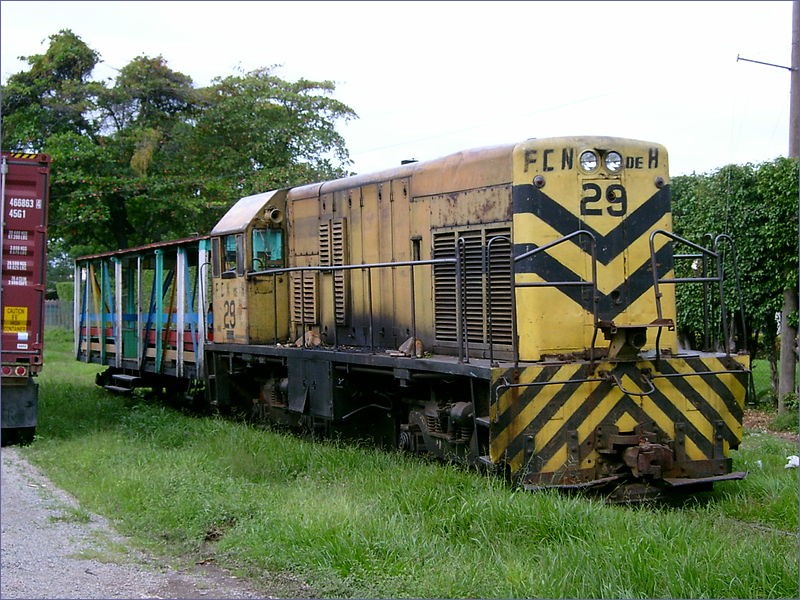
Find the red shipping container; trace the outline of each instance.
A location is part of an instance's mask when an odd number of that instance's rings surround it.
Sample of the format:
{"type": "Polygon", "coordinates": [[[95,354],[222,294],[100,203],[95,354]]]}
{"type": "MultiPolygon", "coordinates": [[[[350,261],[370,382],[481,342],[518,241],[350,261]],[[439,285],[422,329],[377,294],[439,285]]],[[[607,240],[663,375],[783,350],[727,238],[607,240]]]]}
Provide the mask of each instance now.
{"type": "Polygon", "coordinates": [[[0,315],[2,319],[2,429],[29,428],[36,425],[36,385],[31,377],[41,370],[43,359],[44,308],[45,293],[47,230],[47,212],[49,189],[50,158],[43,154],[3,153],[3,164],[2,255],[2,311],[0,315]]]}

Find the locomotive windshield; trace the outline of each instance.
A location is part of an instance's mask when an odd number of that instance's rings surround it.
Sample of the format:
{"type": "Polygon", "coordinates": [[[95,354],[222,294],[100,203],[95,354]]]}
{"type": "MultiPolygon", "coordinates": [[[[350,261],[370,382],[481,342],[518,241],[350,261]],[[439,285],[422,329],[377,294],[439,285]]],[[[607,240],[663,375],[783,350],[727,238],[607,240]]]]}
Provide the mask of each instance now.
{"type": "Polygon", "coordinates": [[[265,269],[271,267],[282,266],[283,256],[283,231],[278,229],[255,228],[252,233],[252,269],[256,271],[265,269]]]}

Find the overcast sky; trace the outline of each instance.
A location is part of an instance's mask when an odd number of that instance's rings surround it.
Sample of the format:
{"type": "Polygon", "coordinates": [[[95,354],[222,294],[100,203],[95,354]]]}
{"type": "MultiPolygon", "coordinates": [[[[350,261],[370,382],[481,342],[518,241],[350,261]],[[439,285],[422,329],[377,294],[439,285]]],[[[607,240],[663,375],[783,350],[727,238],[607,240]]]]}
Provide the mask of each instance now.
{"type": "Polygon", "coordinates": [[[102,2],[3,0],[0,4],[0,64],[3,82],[27,66],[16,58],[46,51],[49,36],[68,27],[101,55],[103,62],[95,73],[97,79],[108,78],[138,55],[163,56],[171,68],[190,76],[198,87],[209,83],[212,78],[279,64],[275,74],[285,79],[333,80],[337,85],[334,96],[354,109],[360,118],[339,127],[351,154],[353,172],[364,173],[398,165],[402,159],[430,159],[463,149],[517,142],[533,137],[591,134],[624,136],[662,143],[669,149],[672,174],[710,171],[730,163],[756,163],[788,155],[789,70],[738,61],[736,56],[790,66],[792,2],[501,2],[497,1],[353,2],[215,2],[102,2]]]}

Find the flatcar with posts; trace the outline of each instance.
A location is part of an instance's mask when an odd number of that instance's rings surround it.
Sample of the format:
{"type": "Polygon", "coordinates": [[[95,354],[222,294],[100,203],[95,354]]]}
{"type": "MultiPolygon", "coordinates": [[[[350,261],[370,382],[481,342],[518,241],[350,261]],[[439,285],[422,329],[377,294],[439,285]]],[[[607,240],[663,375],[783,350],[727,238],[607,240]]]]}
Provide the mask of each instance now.
{"type": "Polygon", "coordinates": [[[731,327],[719,247],[704,248],[672,233],[667,150],[659,144],[611,137],[562,137],[460,152],[430,162],[412,162],[384,171],[242,197],[207,236],[82,258],[76,262],[76,351],[78,359],[110,366],[98,382],[116,389],[142,385],[202,396],[212,407],[243,411],[256,419],[318,432],[368,437],[401,450],[501,471],[526,488],[595,489],[615,499],[631,500],[710,488],[714,482],[745,477],[732,469],[731,451],[739,446],[750,371],[746,352],[682,350],[677,338],[675,285],[697,283],[719,316],[726,341],[731,327]],[[703,266],[695,277],[676,277],[675,263],[684,258],[703,266]]]}

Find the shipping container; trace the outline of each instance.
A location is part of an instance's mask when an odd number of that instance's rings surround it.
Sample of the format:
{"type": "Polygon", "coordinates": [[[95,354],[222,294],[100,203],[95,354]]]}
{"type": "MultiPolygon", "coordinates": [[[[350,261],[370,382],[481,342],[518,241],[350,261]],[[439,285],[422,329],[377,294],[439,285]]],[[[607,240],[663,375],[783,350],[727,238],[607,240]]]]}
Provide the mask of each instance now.
{"type": "Polygon", "coordinates": [[[1,353],[2,357],[2,384],[0,391],[0,406],[3,444],[32,441],[37,423],[38,385],[34,378],[41,370],[43,363],[43,347],[47,233],[47,211],[49,191],[50,158],[43,154],[4,153],[2,155],[2,247],[0,258],[2,265],[1,315],[2,319],[1,353]]]}

